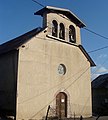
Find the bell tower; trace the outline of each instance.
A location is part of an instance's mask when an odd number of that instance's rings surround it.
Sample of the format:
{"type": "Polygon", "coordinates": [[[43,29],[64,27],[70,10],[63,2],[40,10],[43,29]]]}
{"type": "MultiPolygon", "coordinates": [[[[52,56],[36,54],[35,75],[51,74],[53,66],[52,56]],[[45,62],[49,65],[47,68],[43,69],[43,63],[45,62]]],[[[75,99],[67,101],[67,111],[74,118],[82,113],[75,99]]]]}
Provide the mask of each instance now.
{"type": "Polygon", "coordinates": [[[47,6],[42,9],[34,13],[36,15],[41,15],[43,18],[43,27],[47,27],[48,28],[47,31],[47,35],[50,36],[51,36],[56,39],[62,40],[71,44],[80,45],[81,45],[80,28],[86,27],[85,26],[85,25],[77,16],[73,14],[70,10],[66,9],[56,8],[58,7],[56,7],[47,6]]]}

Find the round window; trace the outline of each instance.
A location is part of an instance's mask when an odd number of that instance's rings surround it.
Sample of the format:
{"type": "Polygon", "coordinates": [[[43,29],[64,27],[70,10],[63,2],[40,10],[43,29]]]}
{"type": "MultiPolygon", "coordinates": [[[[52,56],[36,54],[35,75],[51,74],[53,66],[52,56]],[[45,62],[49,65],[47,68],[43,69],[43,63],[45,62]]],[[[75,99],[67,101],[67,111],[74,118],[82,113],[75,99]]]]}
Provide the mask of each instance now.
{"type": "Polygon", "coordinates": [[[64,64],[60,64],[58,67],[58,72],[60,75],[64,75],[66,72],[66,68],[64,64]]]}

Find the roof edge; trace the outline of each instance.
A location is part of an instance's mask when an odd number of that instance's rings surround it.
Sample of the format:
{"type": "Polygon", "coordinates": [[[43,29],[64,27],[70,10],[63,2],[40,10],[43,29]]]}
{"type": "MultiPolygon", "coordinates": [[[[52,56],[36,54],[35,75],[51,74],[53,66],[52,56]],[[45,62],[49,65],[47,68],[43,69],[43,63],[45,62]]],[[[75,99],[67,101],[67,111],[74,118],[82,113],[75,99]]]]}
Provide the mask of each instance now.
{"type": "Polygon", "coordinates": [[[15,38],[0,45],[0,55],[8,52],[19,48],[21,45],[26,43],[27,42],[33,37],[41,32],[47,28],[45,27],[43,28],[39,27],[37,28],[36,28],[20,36],[15,38]]]}
{"type": "Polygon", "coordinates": [[[96,65],[92,59],[86,51],[82,45],[78,45],[78,46],[83,53],[86,57],[90,63],[91,67],[97,66],[96,65]]]}
{"type": "Polygon", "coordinates": [[[79,23],[79,26],[83,28],[83,27],[87,27],[86,26],[75,14],[68,9],[61,8],[49,6],[47,6],[43,8],[34,13],[34,15],[39,15],[43,16],[43,14],[46,10],[49,11],[53,10],[53,13],[55,11],[59,11],[64,12],[65,15],[69,15],[74,17],[79,23]],[[68,14],[66,14],[67,11],[68,14]]]}

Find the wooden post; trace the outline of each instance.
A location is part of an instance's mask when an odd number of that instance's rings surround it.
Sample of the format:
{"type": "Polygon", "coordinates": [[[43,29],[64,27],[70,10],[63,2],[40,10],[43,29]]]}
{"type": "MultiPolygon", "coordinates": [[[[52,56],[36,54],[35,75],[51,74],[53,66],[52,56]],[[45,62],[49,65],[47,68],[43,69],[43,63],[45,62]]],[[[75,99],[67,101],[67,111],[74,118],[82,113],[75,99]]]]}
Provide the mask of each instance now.
{"type": "Polygon", "coordinates": [[[74,114],[74,120],[75,120],[75,112],[74,114]]]}
{"type": "Polygon", "coordinates": [[[45,120],[47,120],[49,111],[50,109],[50,104],[48,107],[46,116],[45,120]]]}
{"type": "Polygon", "coordinates": [[[95,119],[98,120],[100,116],[101,115],[97,115],[99,116],[95,119]]]}

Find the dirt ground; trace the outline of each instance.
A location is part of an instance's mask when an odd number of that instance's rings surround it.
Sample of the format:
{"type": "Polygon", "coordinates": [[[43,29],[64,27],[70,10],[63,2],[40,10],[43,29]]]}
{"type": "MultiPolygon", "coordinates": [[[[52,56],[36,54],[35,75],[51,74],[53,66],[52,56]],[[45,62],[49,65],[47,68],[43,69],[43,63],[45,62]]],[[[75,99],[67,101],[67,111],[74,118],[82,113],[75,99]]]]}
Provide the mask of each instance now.
{"type": "MultiPolygon", "coordinates": [[[[99,118],[95,117],[87,118],[84,119],[84,117],[82,120],[108,120],[108,116],[100,116],[99,118]]],[[[81,119],[72,119],[73,120],[79,120],[81,119]]],[[[70,119],[70,120],[71,120],[71,119],[70,119]]]]}
{"type": "Polygon", "coordinates": [[[97,117],[87,118],[89,119],[85,119],[83,120],[108,120],[108,116],[104,116],[100,117],[97,119],[97,117]]]}
{"type": "MultiPolygon", "coordinates": [[[[97,117],[85,118],[81,119],[84,120],[108,120],[108,116],[102,116],[98,118],[97,117]]],[[[79,118],[73,118],[75,119],[71,118],[69,118],[65,120],[82,120],[79,118]]]]}

